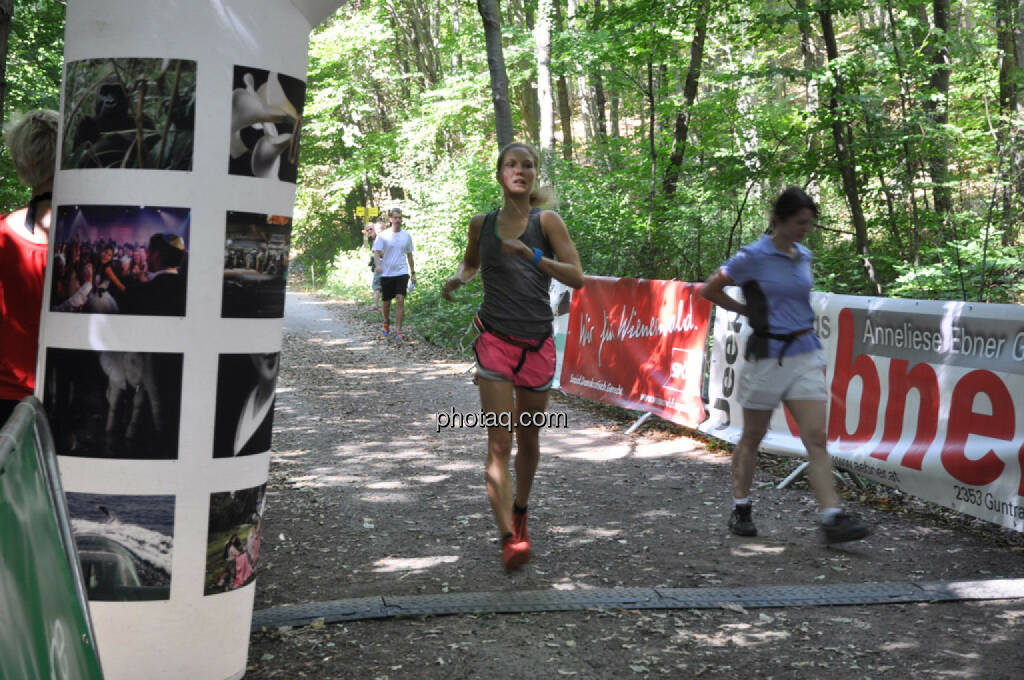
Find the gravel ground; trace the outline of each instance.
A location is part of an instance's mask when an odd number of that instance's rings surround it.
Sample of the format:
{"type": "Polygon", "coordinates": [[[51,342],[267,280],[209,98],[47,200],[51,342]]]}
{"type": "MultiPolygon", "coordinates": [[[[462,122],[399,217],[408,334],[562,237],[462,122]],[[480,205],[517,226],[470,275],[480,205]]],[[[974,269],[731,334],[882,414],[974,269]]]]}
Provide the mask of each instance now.
{"type": "MultiPolygon", "coordinates": [[[[724,529],[730,503],[728,454],[678,428],[662,424],[626,437],[630,419],[621,411],[557,395],[549,410],[566,415],[567,426],[542,433],[542,460],[530,505],[534,559],[521,572],[507,574],[501,569],[497,538],[483,486],[484,431],[478,428],[438,429],[438,412],[480,410],[467,359],[412,338],[402,345],[383,341],[355,304],[289,293],[261,566],[257,581],[256,608],[365,596],[624,587],[674,587],[849,584],[868,582],[1020,578],[1024,537],[881,488],[845,492],[848,504],[874,526],[870,539],[835,549],[822,546],[811,494],[803,483],[782,491],[773,486],[796,465],[791,460],[764,458],[755,478],[755,516],[761,535],[743,540],[724,529]]],[[[660,611],[604,611],[400,618],[260,632],[252,637],[247,678],[743,678],[1020,678],[1024,660],[1024,600],[899,605],[660,611]]]]}

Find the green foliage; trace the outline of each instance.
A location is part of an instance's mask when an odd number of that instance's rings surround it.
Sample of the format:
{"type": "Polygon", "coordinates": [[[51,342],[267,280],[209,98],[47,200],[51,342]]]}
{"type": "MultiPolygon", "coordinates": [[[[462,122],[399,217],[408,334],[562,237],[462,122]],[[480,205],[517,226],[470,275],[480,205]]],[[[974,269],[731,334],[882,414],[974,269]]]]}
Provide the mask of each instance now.
{"type": "MultiPolygon", "coordinates": [[[[16,0],[14,7],[6,69],[6,91],[3,115],[5,123],[11,120],[17,113],[39,108],[59,109],[59,90],[63,57],[63,41],[65,4],[52,0],[16,0]]],[[[5,148],[0,155],[0,210],[8,212],[24,206],[30,198],[29,190],[20,184],[5,148]]]]}
{"type": "MultiPolygon", "coordinates": [[[[626,0],[614,3],[580,3],[575,18],[565,13],[552,35],[551,72],[569,87],[574,142],[572,158],[551,160],[550,178],[588,274],[702,280],[738,248],[764,231],[773,197],[788,184],[804,185],[819,199],[823,229],[809,236],[819,289],[854,294],[873,292],[854,238],[851,208],[840,177],[833,124],[840,125],[856,163],[856,187],[866,223],[868,254],[885,295],[1018,302],[1023,300],[1024,182],[1018,146],[1024,132],[1022,116],[1000,109],[996,3],[953,2],[947,33],[934,27],[934,5],[927,0],[795,0],[785,3],[714,0],[710,9],[696,102],[686,110],[683,93],[697,17],[706,4],[697,0],[626,0]],[[676,191],[667,197],[662,186],[679,115],[689,122],[676,191]],[[594,97],[599,82],[604,94],[609,136],[596,135],[582,96],[594,97]],[[828,11],[837,34],[838,59],[827,62],[820,11],[828,11]],[[948,96],[932,79],[949,68],[948,96]],[[949,62],[934,58],[940,49],[948,50],[949,62]]],[[[480,297],[476,283],[459,291],[456,303],[441,302],[438,291],[463,254],[469,217],[498,206],[493,111],[481,20],[473,3],[447,2],[427,7],[409,0],[359,0],[347,4],[312,36],[292,260],[331,288],[368,300],[370,281],[357,206],[402,207],[416,243],[419,284],[409,300],[410,320],[430,339],[458,344],[480,297]]],[[[18,0],[11,38],[6,119],[16,110],[58,105],[64,5],[54,0],[18,0]]],[[[532,19],[537,3],[501,3],[505,56],[518,137],[537,138],[531,98],[536,77],[532,19]]],[[[28,200],[5,157],[0,157],[0,199],[8,210],[28,200]]]]}
{"type": "MultiPolygon", "coordinates": [[[[991,4],[954,3],[947,34],[933,27],[933,4],[924,0],[845,0],[828,3],[840,54],[832,64],[825,58],[819,2],[749,3],[716,0],[710,12],[696,103],[684,112],[683,84],[688,73],[695,19],[703,4],[694,0],[639,0],[608,4],[581,3],[579,16],[565,18],[552,37],[552,73],[572,88],[574,155],[551,162],[550,175],[586,272],[603,275],[702,280],[743,244],[757,238],[767,225],[772,198],[786,185],[806,186],[820,200],[822,229],[807,238],[815,255],[817,288],[838,293],[871,294],[862,253],[857,253],[848,198],[840,179],[833,125],[841,125],[856,163],[857,190],[866,222],[868,254],[885,295],[1009,302],[1022,300],[1022,213],[1003,213],[1021,202],[1000,200],[1005,182],[997,174],[1012,161],[997,136],[1024,135],[1024,122],[997,110],[999,53],[991,4]],[[579,87],[602,79],[608,114],[614,104],[619,126],[608,138],[589,137],[579,87]],[[660,191],[679,114],[687,114],[689,127],[677,190],[668,198],[660,191]],[[948,97],[933,86],[939,48],[950,51],[948,97]],[[947,212],[937,200],[945,192],[951,201],[947,212]]],[[[330,234],[337,249],[352,247],[354,228],[321,229],[317,211],[334,219],[361,201],[403,205],[416,240],[419,286],[409,300],[411,321],[433,340],[458,344],[480,295],[473,286],[460,290],[458,303],[441,302],[438,291],[461,257],[469,215],[495,207],[500,196],[493,178],[493,115],[479,18],[470,5],[452,4],[453,20],[435,28],[440,71],[429,80],[407,55],[408,36],[396,28],[397,5],[369,1],[344,10],[314,41],[311,75],[311,128],[320,136],[308,161],[310,185],[299,190],[308,212],[298,241],[313,252],[318,233],[330,234]]],[[[523,87],[535,78],[531,33],[519,6],[511,2],[502,18],[514,113],[524,112],[523,87]]],[[[369,297],[369,275],[363,251],[334,259],[333,286],[369,297]]],[[[537,133],[519,119],[519,137],[529,139],[537,133]]]]}

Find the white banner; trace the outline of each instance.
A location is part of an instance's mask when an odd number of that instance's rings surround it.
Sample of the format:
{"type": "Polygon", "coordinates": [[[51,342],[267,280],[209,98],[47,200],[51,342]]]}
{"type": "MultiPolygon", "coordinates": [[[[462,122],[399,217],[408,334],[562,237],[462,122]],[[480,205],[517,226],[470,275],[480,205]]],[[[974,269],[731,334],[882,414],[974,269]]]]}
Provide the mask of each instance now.
{"type": "MultiPolygon", "coordinates": [[[[1018,306],[870,298],[814,293],[815,325],[824,346],[830,390],[828,425],[829,451],[838,467],[976,517],[1024,532],[1024,308],[1018,306]]],[[[709,388],[709,419],[699,428],[710,435],[736,443],[742,428],[742,410],[736,401],[735,387],[744,363],[742,354],[750,329],[743,318],[716,310],[709,388]]],[[[762,448],[767,452],[799,456],[806,455],[792,422],[780,407],[776,412],[762,448]]]]}
{"type": "Polygon", "coordinates": [[[549,289],[549,296],[552,312],[554,316],[553,323],[553,338],[556,354],[556,361],[555,372],[552,384],[552,389],[559,389],[562,364],[564,359],[569,317],[569,310],[572,298],[572,288],[556,280],[552,279],[549,289]]]}

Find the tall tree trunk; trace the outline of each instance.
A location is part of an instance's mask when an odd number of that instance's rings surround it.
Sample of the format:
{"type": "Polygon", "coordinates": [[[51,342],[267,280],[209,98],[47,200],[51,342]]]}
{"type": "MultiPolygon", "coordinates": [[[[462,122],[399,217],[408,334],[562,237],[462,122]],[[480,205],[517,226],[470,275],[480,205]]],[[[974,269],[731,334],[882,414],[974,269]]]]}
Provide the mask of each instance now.
{"type": "Polygon", "coordinates": [[[997,0],[997,44],[999,51],[999,99],[1000,123],[997,137],[1002,209],[1003,245],[1011,245],[1021,238],[1020,216],[1024,185],[1024,155],[1021,148],[1024,138],[1021,119],[1024,88],[1019,84],[1024,66],[1024,35],[1020,21],[1024,12],[1024,0],[997,0]]]}
{"type": "MultiPolygon", "coordinates": [[[[1012,162],[1017,200],[1024,200],[1024,86],[1018,84],[1012,103],[1013,119],[1011,146],[1013,151],[1012,162]]],[[[1018,0],[1014,16],[1014,34],[1013,38],[1016,72],[1018,78],[1024,79],[1024,0],[1018,0]]],[[[1017,226],[1016,243],[1024,242],[1024,220],[1018,219],[1017,226]]]]}
{"type": "Polygon", "coordinates": [[[572,105],[571,96],[567,81],[564,75],[560,75],[557,82],[559,115],[562,132],[562,155],[565,160],[571,160],[574,152],[573,146],[572,115],[572,105]]]}
{"type": "Polygon", "coordinates": [[[583,121],[584,135],[585,142],[592,142],[596,137],[594,120],[592,114],[593,107],[591,94],[587,84],[586,77],[581,64],[577,64],[576,88],[580,104],[583,121]]]}
{"type": "Polygon", "coordinates": [[[440,79],[440,59],[438,45],[430,24],[429,8],[416,2],[408,2],[406,11],[416,40],[415,46],[417,54],[422,54],[422,60],[425,68],[424,75],[428,84],[433,85],[440,79]]]}
{"type": "Polygon", "coordinates": [[[497,0],[477,0],[477,7],[483,21],[487,56],[495,115],[497,141],[499,150],[513,140],[513,132],[511,110],[508,94],[508,81],[503,52],[499,10],[497,4],[497,0]]]}
{"type": "Polygon", "coordinates": [[[676,189],[685,153],[688,130],[697,93],[701,69],[710,3],[702,2],[699,6],[690,52],[690,60],[684,86],[684,105],[676,116],[673,149],[668,162],[663,182],[663,192],[670,197],[676,189]]]}
{"type": "MultiPolygon", "coordinates": [[[[756,79],[750,75],[756,70],[754,63],[756,55],[754,48],[744,48],[740,66],[741,76],[736,104],[738,116],[738,124],[735,129],[736,145],[742,155],[742,159],[747,175],[747,196],[751,202],[758,205],[762,202],[766,186],[760,155],[762,141],[756,116],[756,112],[759,106],[756,93],[756,79]]],[[[756,234],[761,230],[758,225],[752,233],[756,234]]],[[[775,94],[781,98],[780,93],[775,94]]]]}
{"type": "Polygon", "coordinates": [[[831,0],[825,0],[818,11],[829,64],[834,80],[829,105],[833,120],[832,129],[841,179],[851,213],[855,234],[855,247],[861,257],[866,277],[876,295],[882,295],[882,290],[869,254],[867,228],[856,176],[856,163],[852,142],[852,129],[846,120],[840,106],[840,99],[844,93],[843,77],[835,63],[839,56],[831,13],[831,0]]]}
{"type": "MultiPolygon", "coordinates": [[[[564,73],[560,73],[557,80],[557,95],[560,121],[562,132],[562,155],[565,160],[571,160],[573,156],[572,108],[572,102],[567,81],[564,73]]],[[[555,29],[558,33],[565,29],[561,6],[563,0],[553,0],[555,29]]]]}
{"type": "Polygon", "coordinates": [[[1011,111],[1015,103],[1017,86],[1014,76],[1014,72],[1017,67],[1014,28],[1015,11],[1018,0],[996,0],[997,36],[997,45],[999,52],[999,101],[1000,111],[1004,113],[1011,111]]]}
{"type": "Polygon", "coordinates": [[[550,68],[552,8],[552,0],[538,0],[538,14],[534,30],[537,64],[537,94],[540,111],[540,153],[543,161],[541,166],[542,174],[549,182],[548,166],[554,149],[554,106],[550,68]]]}
{"type": "MultiPolygon", "coordinates": [[[[532,143],[536,146],[540,146],[540,119],[541,115],[538,90],[534,85],[533,78],[527,77],[522,80],[519,88],[522,116],[522,122],[532,143]]],[[[532,61],[525,51],[518,64],[514,67],[516,71],[522,73],[533,74],[536,66],[536,52],[532,61]]],[[[532,33],[536,27],[533,5],[518,8],[523,17],[526,26],[532,33]]]]}
{"type": "Polygon", "coordinates": [[[946,184],[948,180],[948,161],[947,144],[942,138],[945,134],[939,130],[948,123],[948,99],[951,65],[951,53],[949,45],[949,22],[950,0],[933,0],[933,35],[937,36],[935,43],[929,46],[933,68],[928,85],[931,95],[925,99],[924,110],[933,124],[935,135],[940,135],[938,142],[929,144],[928,164],[934,187],[933,194],[934,208],[944,222],[948,219],[948,215],[952,210],[952,192],[946,184]]]}
{"type": "Polygon", "coordinates": [[[654,75],[653,56],[649,54],[647,62],[647,74],[646,95],[648,100],[649,116],[649,140],[650,174],[649,209],[646,246],[649,250],[653,244],[653,231],[657,192],[657,157],[656,134],[656,106],[654,82],[654,75]]]}
{"type": "MultiPolygon", "coordinates": [[[[819,47],[812,32],[811,15],[807,5],[807,0],[796,0],[795,6],[798,14],[798,24],[801,36],[801,52],[803,59],[804,70],[807,74],[805,80],[805,110],[811,120],[817,119],[820,102],[818,80],[814,75],[823,64],[819,47]]],[[[812,178],[806,189],[809,195],[814,199],[816,203],[820,203],[820,188],[816,180],[812,178]]],[[[807,146],[808,153],[812,154],[820,145],[820,140],[817,132],[812,132],[809,136],[807,146]]]]}
{"type": "Polygon", "coordinates": [[[609,108],[611,129],[610,130],[611,137],[618,138],[621,136],[620,127],[620,98],[617,91],[612,91],[609,108]]]}
{"type": "MultiPolygon", "coordinates": [[[[580,101],[581,111],[583,122],[585,141],[589,142],[595,138],[594,123],[591,113],[593,108],[583,65],[577,58],[574,62],[576,72],[575,83],[580,101]]],[[[579,34],[581,20],[578,16],[579,0],[567,0],[568,12],[571,33],[579,34]]]]}
{"type": "MultiPolygon", "coordinates": [[[[591,114],[594,122],[595,138],[599,143],[605,141],[608,135],[607,123],[605,110],[606,100],[600,66],[594,66],[589,75],[589,84],[593,95],[591,99],[592,109],[591,114]]],[[[601,24],[603,14],[601,0],[594,0],[594,11],[591,29],[597,29],[601,24]]]]}
{"type": "Polygon", "coordinates": [[[606,105],[606,101],[603,84],[603,79],[599,70],[595,70],[591,72],[589,80],[592,94],[590,101],[593,108],[591,113],[594,124],[595,138],[599,141],[603,141],[608,137],[607,123],[605,111],[606,105]]]}
{"type": "MultiPolygon", "coordinates": [[[[659,65],[655,75],[655,86],[657,92],[666,92],[670,81],[668,64],[663,62],[659,65]]],[[[674,127],[674,118],[670,111],[666,111],[658,117],[658,130],[659,138],[667,130],[674,127]]]]}
{"type": "Polygon", "coordinates": [[[5,115],[6,95],[8,90],[6,76],[6,70],[9,41],[13,11],[13,0],[0,0],[0,124],[4,123],[5,115]]]}
{"type": "Polygon", "coordinates": [[[429,37],[429,29],[424,36],[424,29],[419,12],[418,6],[399,5],[395,0],[388,0],[386,8],[398,35],[403,36],[407,48],[407,52],[412,53],[418,71],[429,85],[436,82],[437,75],[433,65],[432,48],[429,37]]]}
{"type": "Polygon", "coordinates": [[[900,40],[891,0],[886,0],[885,5],[892,35],[891,39],[899,83],[900,119],[903,132],[901,146],[903,150],[903,162],[904,166],[903,189],[905,195],[909,197],[911,212],[911,233],[909,239],[909,259],[915,268],[919,263],[921,234],[920,225],[920,214],[917,195],[913,182],[917,172],[917,164],[908,139],[910,135],[908,122],[909,116],[909,86],[902,54],[899,46],[900,40]]]}

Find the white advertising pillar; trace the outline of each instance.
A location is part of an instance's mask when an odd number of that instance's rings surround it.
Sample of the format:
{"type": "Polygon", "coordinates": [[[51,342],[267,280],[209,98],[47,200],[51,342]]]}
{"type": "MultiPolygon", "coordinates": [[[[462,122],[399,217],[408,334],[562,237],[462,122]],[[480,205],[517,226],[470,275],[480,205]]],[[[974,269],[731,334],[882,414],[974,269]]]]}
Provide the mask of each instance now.
{"type": "Polygon", "coordinates": [[[68,3],[59,153],[37,383],[51,423],[106,678],[238,678],[244,675],[259,558],[293,208],[302,124],[309,31],[342,3],[331,0],[90,0],[68,3]]]}

